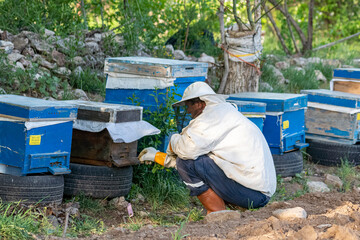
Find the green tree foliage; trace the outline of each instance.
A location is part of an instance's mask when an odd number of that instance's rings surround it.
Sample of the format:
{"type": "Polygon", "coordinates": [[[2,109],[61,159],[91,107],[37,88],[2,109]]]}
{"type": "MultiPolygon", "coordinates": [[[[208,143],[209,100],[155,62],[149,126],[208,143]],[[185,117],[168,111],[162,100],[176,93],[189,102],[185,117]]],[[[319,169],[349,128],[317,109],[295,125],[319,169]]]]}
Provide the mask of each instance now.
{"type": "Polygon", "coordinates": [[[40,32],[45,29],[53,30],[59,33],[69,34],[78,30],[81,24],[81,20],[75,11],[75,0],[0,0],[0,29],[9,31],[16,34],[22,30],[27,30],[36,32],[40,32]]]}

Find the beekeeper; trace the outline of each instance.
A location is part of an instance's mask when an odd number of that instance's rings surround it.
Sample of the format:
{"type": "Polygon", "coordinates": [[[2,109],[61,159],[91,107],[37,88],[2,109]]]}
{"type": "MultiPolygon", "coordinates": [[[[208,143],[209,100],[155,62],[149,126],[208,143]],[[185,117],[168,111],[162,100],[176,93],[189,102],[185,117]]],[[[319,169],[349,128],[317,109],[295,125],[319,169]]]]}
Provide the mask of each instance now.
{"type": "Polygon", "coordinates": [[[258,208],[266,205],[276,189],[276,175],[272,156],[266,140],[258,127],[245,117],[231,104],[225,101],[225,96],[216,94],[209,85],[203,82],[195,82],[185,89],[182,99],[173,106],[185,105],[192,118],[188,126],[183,129],[181,133],[172,135],[165,154],[151,147],[145,148],[139,155],[139,161],[144,162],[156,162],[166,167],[175,167],[184,183],[190,190],[190,195],[197,197],[209,213],[226,209],[224,204],[228,203],[245,208],[258,208]]]}

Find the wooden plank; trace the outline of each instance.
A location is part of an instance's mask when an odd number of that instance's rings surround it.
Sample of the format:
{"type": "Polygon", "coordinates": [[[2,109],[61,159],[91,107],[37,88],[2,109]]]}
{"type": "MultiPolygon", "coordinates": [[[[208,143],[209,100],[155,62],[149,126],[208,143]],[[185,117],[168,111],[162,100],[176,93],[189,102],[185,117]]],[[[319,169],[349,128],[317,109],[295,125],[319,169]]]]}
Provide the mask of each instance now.
{"type": "Polygon", "coordinates": [[[355,94],[360,94],[360,81],[333,81],[333,87],[334,91],[338,91],[343,92],[355,94]]]}
{"type": "Polygon", "coordinates": [[[109,161],[103,161],[88,159],[79,158],[71,157],[70,160],[71,163],[76,163],[89,165],[100,166],[106,166],[111,167],[112,165],[113,164],[109,161]]]}
{"type": "Polygon", "coordinates": [[[114,143],[106,129],[100,132],[96,133],[89,132],[73,129],[73,135],[71,151],[71,157],[74,158],[89,159],[89,163],[94,163],[94,160],[99,161],[110,162],[114,165],[119,167],[124,166],[139,164],[137,157],[137,141],[129,143],[114,143]]]}

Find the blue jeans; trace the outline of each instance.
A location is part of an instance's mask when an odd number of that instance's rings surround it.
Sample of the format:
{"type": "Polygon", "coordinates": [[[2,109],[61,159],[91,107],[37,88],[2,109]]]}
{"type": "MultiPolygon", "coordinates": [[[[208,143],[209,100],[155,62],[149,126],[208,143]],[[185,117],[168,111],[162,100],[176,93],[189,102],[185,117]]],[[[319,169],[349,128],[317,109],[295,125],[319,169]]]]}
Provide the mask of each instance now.
{"type": "Polygon", "coordinates": [[[203,155],[194,160],[184,160],[177,157],[177,170],[181,178],[185,184],[190,190],[190,196],[197,196],[204,192],[210,188],[218,194],[225,202],[249,209],[262,207],[266,205],[271,198],[258,191],[247,188],[226,176],[221,168],[220,169],[212,159],[206,155],[203,155]]]}

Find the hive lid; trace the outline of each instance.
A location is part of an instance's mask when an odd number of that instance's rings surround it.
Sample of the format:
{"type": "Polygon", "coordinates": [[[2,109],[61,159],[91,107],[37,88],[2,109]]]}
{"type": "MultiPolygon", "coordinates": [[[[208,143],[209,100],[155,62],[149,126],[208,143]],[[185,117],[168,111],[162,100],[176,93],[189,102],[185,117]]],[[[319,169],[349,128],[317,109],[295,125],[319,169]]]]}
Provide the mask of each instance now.
{"type": "Polygon", "coordinates": [[[246,101],[259,102],[266,103],[266,111],[275,112],[279,112],[292,111],[304,108],[307,106],[307,95],[303,94],[280,93],[260,92],[243,92],[229,95],[228,100],[237,100],[246,101]]]}
{"type": "Polygon", "coordinates": [[[139,106],[126,105],[120,104],[114,104],[99,102],[88,101],[78,100],[70,100],[68,101],[63,101],[69,104],[72,104],[78,107],[78,114],[77,119],[82,120],[94,121],[103,122],[111,122],[116,123],[138,121],[142,121],[142,112],[143,108],[139,106]]]}
{"type": "Polygon", "coordinates": [[[243,113],[260,114],[265,114],[266,110],[266,103],[257,102],[245,101],[231,100],[227,100],[227,102],[233,103],[237,105],[239,111],[243,113]]]}
{"type": "Polygon", "coordinates": [[[0,116],[31,121],[58,120],[64,119],[67,120],[72,120],[76,119],[77,115],[77,107],[63,101],[51,101],[47,100],[15,95],[0,95],[0,116]]]}
{"type": "Polygon", "coordinates": [[[308,94],[308,101],[311,102],[315,102],[332,105],[345,107],[356,108],[360,108],[360,95],[337,91],[333,91],[325,89],[315,89],[313,90],[301,90],[301,93],[308,94]]]}
{"type": "Polygon", "coordinates": [[[174,78],[181,77],[194,77],[207,76],[208,63],[178,60],[157,58],[147,57],[115,57],[113,58],[106,58],[105,60],[104,73],[121,73],[139,75],[149,76],[156,77],[174,78]]]}
{"type": "Polygon", "coordinates": [[[360,80],[360,68],[336,68],[338,69],[334,69],[333,77],[335,78],[339,78],[354,79],[360,80]]]}

